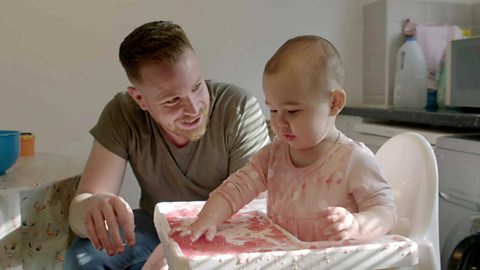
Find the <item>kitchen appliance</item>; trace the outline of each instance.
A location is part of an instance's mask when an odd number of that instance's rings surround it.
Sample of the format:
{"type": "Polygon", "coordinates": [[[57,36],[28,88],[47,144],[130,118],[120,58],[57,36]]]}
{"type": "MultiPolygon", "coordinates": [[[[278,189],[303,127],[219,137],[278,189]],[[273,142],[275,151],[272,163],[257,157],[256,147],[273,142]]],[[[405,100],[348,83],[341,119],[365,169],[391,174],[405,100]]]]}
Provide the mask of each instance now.
{"type": "Polygon", "coordinates": [[[462,39],[453,40],[447,51],[446,64],[446,79],[445,102],[446,105],[463,107],[480,108],[480,36],[462,39]]]}
{"type": "Polygon", "coordinates": [[[480,134],[473,135],[463,135],[449,136],[438,138],[435,151],[439,170],[439,222],[442,269],[480,269],[480,155],[480,134]]]}

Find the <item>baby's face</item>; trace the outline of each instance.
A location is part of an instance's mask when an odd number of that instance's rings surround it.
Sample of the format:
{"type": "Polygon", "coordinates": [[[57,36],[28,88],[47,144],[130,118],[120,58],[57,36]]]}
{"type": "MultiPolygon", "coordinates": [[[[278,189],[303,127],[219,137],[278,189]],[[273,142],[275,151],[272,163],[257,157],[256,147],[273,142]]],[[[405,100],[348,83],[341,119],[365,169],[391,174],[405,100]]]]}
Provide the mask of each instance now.
{"type": "Polygon", "coordinates": [[[290,146],[296,149],[308,149],[320,143],[329,133],[333,126],[333,118],[331,114],[331,97],[330,92],[313,83],[306,74],[299,74],[302,72],[292,72],[280,72],[263,76],[263,87],[266,103],[270,110],[270,119],[272,127],[279,139],[288,142],[290,146]]]}

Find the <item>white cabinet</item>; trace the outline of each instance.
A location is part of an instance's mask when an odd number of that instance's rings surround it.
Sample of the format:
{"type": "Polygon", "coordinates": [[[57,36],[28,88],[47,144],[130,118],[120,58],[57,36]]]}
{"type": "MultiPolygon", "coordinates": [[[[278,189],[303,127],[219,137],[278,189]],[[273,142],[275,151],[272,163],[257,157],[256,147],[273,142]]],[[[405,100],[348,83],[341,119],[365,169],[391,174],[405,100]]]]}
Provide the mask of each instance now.
{"type": "Polygon", "coordinates": [[[416,132],[424,136],[429,141],[432,146],[435,146],[436,140],[440,137],[459,133],[459,131],[451,131],[437,130],[433,128],[423,127],[419,127],[414,125],[402,124],[394,124],[386,122],[375,122],[366,120],[363,118],[358,116],[338,115],[336,125],[339,130],[352,139],[359,142],[362,142],[375,153],[388,139],[398,134],[406,132],[416,132]]]}

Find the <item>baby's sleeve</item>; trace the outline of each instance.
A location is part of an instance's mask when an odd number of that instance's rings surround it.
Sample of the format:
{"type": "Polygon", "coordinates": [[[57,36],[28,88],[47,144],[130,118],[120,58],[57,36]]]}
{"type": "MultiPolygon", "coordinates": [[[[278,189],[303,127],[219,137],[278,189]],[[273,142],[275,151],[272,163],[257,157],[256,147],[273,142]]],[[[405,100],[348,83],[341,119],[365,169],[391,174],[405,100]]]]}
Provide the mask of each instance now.
{"type": "Polygon", "coordinates": [[[229,203],[233,213],[236,213],[238,210],[251,201],[261,193],[267,189],[267,177],[269,154],[269,144],[253,156],[246,165],[231,175],[218,187],[209,195],[217,194],[223,197],[229,203]]]}
{"type": "Polygon", "coordinates": [[[383,206],[390,210],[395,221],[397,218],[397,214],[393,192],[388,182],[385,178],[382,170],[376,160],[372,152],[365,147],[360,146],[352,151],[350,161],[347,167],[346,177],[348,185],[348,190],[354,199],[360,212],[367,210],[374,206],[383,206]]]}

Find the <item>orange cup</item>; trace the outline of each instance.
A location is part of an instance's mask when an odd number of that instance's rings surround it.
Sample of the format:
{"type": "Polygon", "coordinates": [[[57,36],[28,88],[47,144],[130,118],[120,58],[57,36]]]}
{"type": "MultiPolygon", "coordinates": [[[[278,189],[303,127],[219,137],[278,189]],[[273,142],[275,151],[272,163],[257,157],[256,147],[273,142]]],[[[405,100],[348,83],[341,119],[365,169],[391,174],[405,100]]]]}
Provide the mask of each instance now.
{"type": "Polygon", "coordinates": [[[26,132],[22,132],[21,135],[21,147],[20,156],[30,156],[34,155],[35,149],[35,136],[31,133],[26,132]]]}

